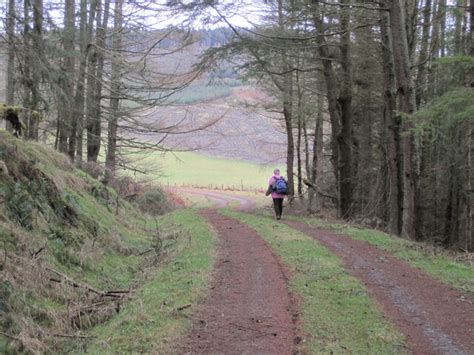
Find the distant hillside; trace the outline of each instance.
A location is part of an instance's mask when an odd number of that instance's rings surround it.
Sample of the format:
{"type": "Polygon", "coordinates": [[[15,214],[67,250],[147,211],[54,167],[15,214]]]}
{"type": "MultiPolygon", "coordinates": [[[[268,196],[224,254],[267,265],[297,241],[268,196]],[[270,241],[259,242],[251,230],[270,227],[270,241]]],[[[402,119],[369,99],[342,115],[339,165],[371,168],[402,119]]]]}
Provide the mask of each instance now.
{"type": "Polygon", "coordinates": [[[140,47],[140,43],[148,43],[160,39],[159,43],[154,47],[158,49],[174,49],[181,46],[183,36],[192,42],[204,48],[215,47],[221,46],[226,44],[231,40],[233,33],[229,28],[225,27],[219,27],[221,28],[193,30],[192,32],[176,31],[171,33],[167,30],[145,31],[139,32],[135,31],[127,36],[130,50],[142,50],[148,47],[140,47]]]}
{"type": "MultiPolygon", "coordinates": [[[[214,67],[182,90],[170,96],[163,105],[154,107],[144,120],[158,128],[167,127],[179,124],[163,141],[165,147],[180,150],[195,150],[206,155],[223,158],[249,161],[264,164],[277,164],[285,162],[286,142],[285,128],[278,119],[278,115],[266,112],[263,107],[272,100],[257,88],[243,84],[231,63],[219,63],[219,67],[214,67]],[[206,126],[202,131],[196,129],[206,126]],[[218,122],[208,126],[213,121],[218,122]],[[191,133],[178,134],[187,131],[191,133]]],[[[199,30],[190,34],[192,44],[179,51],[170,52],[181,45],[182,33],[174,33],[158,43],[151,61],[160,71],[184,73],[199,61],[201,55],[209,48],[224,45],[232,38],[232,33],[227,27],[210,30],[199,30]]],[[[152,41],[164,35],[161,31],[144,33],[133,42],[136,47],[140,41],[152,41]]],[[[139,138],[159,142],[165,135],[145,134],[139,138]]]]}
{"type": "MultiPolygon", "coordinates": [[[[286,144],[286,136],[284,132],[283,122],[278,120],[278,115],[268,113],[260,105],[264,104],[270,100],[265,94],[255,88],[239,86],[235,87],[211,87],[212,91],[205,86],[194,85],[177,97],[183,100],[187,100],[186,104],[165,106],[155,108],[148,118],[143,118],[160,127],[169,127],[179,123],[181,124],[169,134],[164,141],[165,146],[178,150],[195,150],[206,155],[231,159],[249,161],[264,164],[273,164],[285,162],[286,144]],[[195,130],[200,127],[207,127],[201,130],[195,130]],[[188,131],[189,133],[181,134],[177,133],[188,131]]],[[[146,135],[141,139],[154,140],[161,140],[165,135],[146,135]]]]}
{"type": "MultiPolygon", "coordinates": [[[[146,62],[147,66],[155,68],[157,73],[180,74],[186,73],[192,70],[194,65],[198,63],[203,53],[210,48],[224,45],[228,43],[232,36],[231,31],[226,28],[219,28],[211,30],[196,30],[191,32],[162,30],[152,31],[132,31],[126,34],[124,40],[130,60],[142,60],[143,53],[147,53],[147,58],[146,62]]],[[[208,73],[203,73],[200,79],[206,81],[210,78],[212,79],[216,77],[221,78],[230,78],[235,79],[237,76],[231,65],[224,63],[220,63],[219,69],[214,68],[208,73]]]]}

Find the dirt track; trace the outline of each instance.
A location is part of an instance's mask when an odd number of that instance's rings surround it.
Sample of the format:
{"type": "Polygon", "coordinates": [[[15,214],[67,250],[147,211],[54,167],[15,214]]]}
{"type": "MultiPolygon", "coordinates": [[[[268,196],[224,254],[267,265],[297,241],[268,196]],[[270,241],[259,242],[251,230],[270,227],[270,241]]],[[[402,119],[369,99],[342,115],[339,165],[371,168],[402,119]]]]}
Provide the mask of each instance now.
{"type": "Polygon", "coordinates": [[[248,198],[242,197],[228,193],[213,191],[204,189],[188,188],[181,188],[179,189],[171,189],[177,192],[201,196],[206,198],[213,202],[216,207],[221,208],[225,207],[231,203],[236,202],[240,203],[236,209],[240,211],[248,211],[252,210],[255,206],[255,201],[248,198]]]}
{"type": "Polygon", "coordinates": [[[216,230],[219,238],[218,255],[216,262],[212,289],[207,301],[196,316],[193,328],[182,350],[183,353],[212,354],[292,354],[297,317],[295,303],[287,291],[287,280],[284,269],[265,242],[251,229],[235,220],[221,215],[215,210],[206,210],[202,214],[216,230]]]}
{"type": "Polygon", "coordinates": [[[314,228],[302,223],[287,221],[288,225],[303,232],[319,241],[342,259],[346,269],[365,284],[370,293],[382,307],[386,315],[406,337],[409,350],[417,354],[474,354],[474,304],[457,291],[445,284],[434,279],[423,272],[395,258],[380,249],[369,244],[323,230],[314,228]]]}
{"type": "MultiPolygon", "coordinates": [[[[221,240],[215,276],[215,284],[211,296],[198,317],[203,320],[195,325],[186,349],[193,353],[246,353],[291,354],[295,329],[291,313],[296,313],[294,304],[286,289],[285,271],[270,249],[254,231],[232,219],[220,216],[215,210],[205,212],[205,216],[216,229],[221,240]],[[272,332],[279,334],[274,340],[271,336],[272,332]],[[261,280],[266,280],[265,287],[261,286],[261,280]],[[267,314],[271,314],[267,324],[267,314]]],[[[408,351],[417,354],[474,354],[474,306],[472,299],[404,262],[369,244],[313,227],[303,223],[287,221],[288,225],[316,239],[341,258],[347,270],[365,284],[370,294],[381,306],[385,314],[406,337],[408,351]]],[[[202,194],[215,202],[220,207],[226,206],[230,201],[239,201],[241,210],[250,209],[253,204],[250,200],[214,192],[202,194]]]]}

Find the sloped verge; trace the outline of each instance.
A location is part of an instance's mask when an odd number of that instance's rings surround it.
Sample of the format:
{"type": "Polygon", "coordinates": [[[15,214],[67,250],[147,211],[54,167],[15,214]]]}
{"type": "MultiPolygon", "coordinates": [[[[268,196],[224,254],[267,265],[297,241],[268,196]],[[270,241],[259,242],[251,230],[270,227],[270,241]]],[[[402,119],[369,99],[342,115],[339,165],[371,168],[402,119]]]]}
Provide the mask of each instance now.
{"type": "Polygon", "coordinates": [[[177,226],[162,227],[158,220],[144,216],[136,206],[120,198],[114,190],[105,186],[82,171],[75,169],[65,156],[43,145],[16,139],[6,132],[0,132],[0,341],[0,353],[18,352],[37,353],[62,351],[72,342],[90,340],[90,335],[85,335],[84,331],[106,321],[123,310],[124,305],[146,278],[149,272],[157,267],[170,254],[177,239],[184,235],[177,226]]]}

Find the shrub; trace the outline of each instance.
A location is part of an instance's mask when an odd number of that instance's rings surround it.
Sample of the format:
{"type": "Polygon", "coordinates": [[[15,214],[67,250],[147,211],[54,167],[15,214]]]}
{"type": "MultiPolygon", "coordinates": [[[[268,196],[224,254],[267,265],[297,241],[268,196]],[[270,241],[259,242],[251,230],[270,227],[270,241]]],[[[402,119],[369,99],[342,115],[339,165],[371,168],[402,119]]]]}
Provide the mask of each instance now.
{"type": "Polygon", "coordinates": [[[156,187],[152,189],[143,193],[136,201],[140,210],[151,215],[155,216],[164,214],[171,211],[172,207],[165,193],[162,189],[156,187]]]}

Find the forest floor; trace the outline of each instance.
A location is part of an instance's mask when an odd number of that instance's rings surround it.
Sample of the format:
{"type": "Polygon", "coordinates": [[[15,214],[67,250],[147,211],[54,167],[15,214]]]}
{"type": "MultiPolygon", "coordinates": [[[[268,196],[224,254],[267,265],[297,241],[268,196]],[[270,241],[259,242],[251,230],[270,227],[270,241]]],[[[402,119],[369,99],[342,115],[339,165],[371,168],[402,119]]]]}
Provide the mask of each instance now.
{"type": "MultiPolygon", "coordinates": [[[[215,230],[218,237],[218,246],[211,290],[208,297],[193,317],[193,327],[183,341],[181,351],[185,353],[245,353],[286,354],[326,350],[330,347],[299,346],[300,342],[319,343],[318,334],[308,334],[308,330],[302,322],[300,316],[308,318],[305,314],[305,302],[290,284],[293,277],[299,277],[300,269],[289,266],[288,259],[279,249],[285,240],[269,243],[262,233],[242,220],[252,218],[255,201],[250,198],[205,190],[193,189],[185,193],[205,198],[219,208],[230,206],[236,208],[249,217],[239,218],[213,208],[204,210],[201,214],[215,230]]],[[[367,353],[390,351],[399,353],[434,354],[474,354],[474,307],[472,295],[468,295],[436,279],[419,269],[383,250],[368,243],[288,218],[282,225],[302,233],[316,241],[341,260],[343,272],[358,280],[365,291],[354,291],[352,285],[348,292],[367,294],[363,297],[371,299],[382,314],[382,318],[402,336],[402,345],[396,344],[397,339],[389,340],[395,344],[392,350],[375,350],[371,345],[365,349],[367,353]]],[[[346,344],[339,347],[350,352],[359,351],[346,344]]],[[[296,258],[305,251],[295,251],[296,258]]],[[[284,233],[283,229],[275,233],[284,233]]],[[[361,313],[370,314],[369,310],[361,313]]],[[[304,287],[309,287],[307,281],[304,287]]],[[[316,318],[323,316],[316,314],[316,318]]]]}

